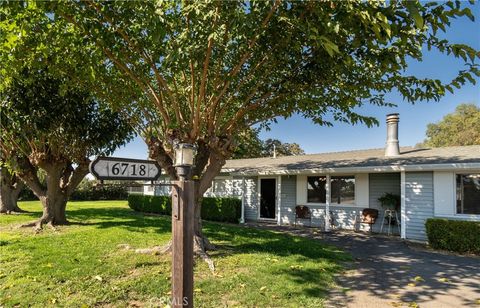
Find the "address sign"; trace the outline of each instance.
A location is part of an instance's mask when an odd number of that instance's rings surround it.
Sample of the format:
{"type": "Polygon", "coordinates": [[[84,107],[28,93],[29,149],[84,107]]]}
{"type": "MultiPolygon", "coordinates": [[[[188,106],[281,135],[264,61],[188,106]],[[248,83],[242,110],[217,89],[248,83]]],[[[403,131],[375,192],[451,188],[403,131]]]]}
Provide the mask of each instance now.
{"type": "Polygon", "coordinates": [[[89,167],[90,172],[99,180],[140,180],[153,181],[158,179],[161,173],[161,169],[158,163],[152,160],[143,160],[112,157],[99,157],[92,161],[89,167]]]}

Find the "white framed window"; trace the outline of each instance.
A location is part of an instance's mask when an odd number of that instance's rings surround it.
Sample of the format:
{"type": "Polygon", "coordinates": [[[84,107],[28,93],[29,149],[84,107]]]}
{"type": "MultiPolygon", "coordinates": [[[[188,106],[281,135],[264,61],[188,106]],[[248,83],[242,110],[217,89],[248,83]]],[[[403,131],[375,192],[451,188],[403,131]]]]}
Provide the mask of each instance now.
{"type": "Polygon", "coordinates": [[[331,204],[348,204],[355,205],[355,176],[331,176],[331,204]]]}
{"type": "MultiPolygon", "coordinates": [[[[355,176],[351,175],[345,176],[331,176],[331,196],[330,201],[332,205],[336,204],[355,205],[355,176]]],[[[326,176],[307,176],[307,203],[326,203],[326,176]]]]}
{"type": "Polygon", "coordinates": [[[456,214],[461,214],[480,215],[480,173],[472,173],[468,174],[456,174],[456,214]]]}
{"type": "Polygon", "coordinates": [[[307,202],[310,203],[326,203],[326,176],[308,176],[307,179],[307,202]]]}

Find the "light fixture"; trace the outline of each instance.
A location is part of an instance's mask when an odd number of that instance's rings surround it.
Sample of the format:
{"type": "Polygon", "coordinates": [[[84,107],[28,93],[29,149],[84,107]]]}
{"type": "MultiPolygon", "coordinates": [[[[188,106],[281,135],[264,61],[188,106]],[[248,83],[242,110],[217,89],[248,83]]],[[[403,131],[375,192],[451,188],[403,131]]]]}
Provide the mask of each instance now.
{"type": "Polygon", "coordinates": [[[194,165],[194,158],[196,153],[196,149],[195,145],[187,143],[179,143],[175,145],[175,167],[190,167],[194,165]]]}

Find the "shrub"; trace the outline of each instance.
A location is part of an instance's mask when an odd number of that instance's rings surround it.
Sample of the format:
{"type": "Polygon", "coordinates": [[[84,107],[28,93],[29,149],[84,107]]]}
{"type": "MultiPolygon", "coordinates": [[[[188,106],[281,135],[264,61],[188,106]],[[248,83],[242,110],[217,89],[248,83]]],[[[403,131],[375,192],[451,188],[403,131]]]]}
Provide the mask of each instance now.
{"type": "Polygon", "coordinates": [[[20,201],[29,201],[38,200],[38,199],[35,195],[31,189],[26,186],[20,191],[20,193],[18,199],[20,201]]]}
{"type": "MultiPolygon", "coordinates": [[[[207,220],[225,222],[238,223],[241,215],[241,200],[236,198],[224,198],[204,197],[202,203],[201,218],[207,220]]],[[[129,207],[136,211],[148,213],[155,213],[165,215],[171,215],[171,196],[158,196],[136,195],[128,195],[128,201],[129,207]]]]}
{"type": "Polygon", "coordinates": [[[165,196],[156,196],[142,195],[132,194],[128,196],[128,203],[129,207],[136,211],[148,213],[155,213],[165,215],[171,215],[171,197],[165,196]]]}
{"type": "Polygon", "coordinates": [[[241,216],[241,200],[236,198],[226,198],[204,197],[202,202],[201,217],[204,219],[208,220],[225,222],[238,223],[241,216]]]}
{"type": "Polygon", "coordinates": [[[431,218],[426,220],[426,230],[429,243],[433,248],[447,250],[462,253],[471,253],[480,255],[480,222],[442,219],[438,218],[431,218]]]}

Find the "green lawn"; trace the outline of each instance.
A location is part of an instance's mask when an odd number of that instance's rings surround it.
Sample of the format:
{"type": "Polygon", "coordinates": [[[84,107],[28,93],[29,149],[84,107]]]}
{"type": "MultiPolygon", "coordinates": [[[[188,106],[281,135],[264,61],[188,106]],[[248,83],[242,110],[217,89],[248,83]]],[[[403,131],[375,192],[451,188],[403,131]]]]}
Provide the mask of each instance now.
{"type": "MultiPolygon", "coordinates": [[[[114,307],[121,306],[165,306],[170,290],[170,255],[161,256],[137,254],[118,246],[125,243],[135,248],[142,248],[166,243],[170,237],[170,221],[168,217],[146,216],[133,212],[124,201],[69,202],[67,215],[72,224],[53,231],[47,227],[40,234],[34,234],[33,229],[17,228],[19,224],[40,216],[40,202],[20,202],[20,208],[33,212],[25,215],[0,215],[0,306],[39,306],[114,307]]],[[[318,307],[322,306],[330,288],[334,287],[333,275],[342,270],[341,263],[350,260],[349,256],[335,248],[312,240],[244,227],[213,223],[205,223],[205,234],[220,248],[212,254],[216,267],[214,275],[203,261],[198,261],[195,270],[195,306],[201,307],[226,306],[318,307]]]]}

